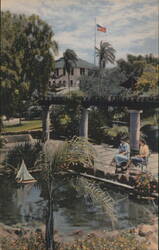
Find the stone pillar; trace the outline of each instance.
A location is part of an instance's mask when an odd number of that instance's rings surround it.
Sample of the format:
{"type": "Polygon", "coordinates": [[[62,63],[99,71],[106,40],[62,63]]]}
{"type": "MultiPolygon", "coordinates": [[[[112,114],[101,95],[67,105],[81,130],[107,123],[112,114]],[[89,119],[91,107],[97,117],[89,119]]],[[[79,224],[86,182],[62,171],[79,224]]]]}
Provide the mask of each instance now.
{"type": "Polygon", "coordinates": [[[140,113],[142,113],[142,111],[140,110],[129,110],[130,116],[130,147],[132,155],[134,153],[135,153],[139,152],[139,148],[140,132],[140,113]]]}
{"type": "Polygon", "coordinates": [[[80,123],[79,134],[79,136],[83,137],[88,138],[88,117],[89,109],[87,108],[83,108],[82,111],[80,123]]]}
{"type": "Polygon", "coordinates": [[[42,113],[42,141],[44,142],[50,139],[50,106],[43,106],[42,113]]]}

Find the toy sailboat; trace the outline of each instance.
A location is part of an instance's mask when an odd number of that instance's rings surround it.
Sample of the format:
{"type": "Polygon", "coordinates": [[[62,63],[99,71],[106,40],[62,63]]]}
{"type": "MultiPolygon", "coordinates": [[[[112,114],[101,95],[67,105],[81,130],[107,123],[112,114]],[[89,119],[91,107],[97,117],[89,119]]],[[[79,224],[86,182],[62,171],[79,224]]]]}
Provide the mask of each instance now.
{"type": "Polygon", "coordinates": [[[16,176],[16,179],[17,183],[32,183],[37,181],[28,171],[26,166],[24,162],[24,160],[22,160],[22,163],[18,172],[16,176]]]}

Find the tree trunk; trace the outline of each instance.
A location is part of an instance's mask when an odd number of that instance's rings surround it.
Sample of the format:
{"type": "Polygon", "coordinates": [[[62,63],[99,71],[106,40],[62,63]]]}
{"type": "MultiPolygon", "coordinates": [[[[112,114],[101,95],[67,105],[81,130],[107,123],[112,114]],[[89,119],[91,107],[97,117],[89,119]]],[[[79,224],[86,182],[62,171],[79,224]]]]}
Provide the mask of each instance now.
{"type": "Polygon", "coordinates": [[[49,186],[49,193],[48,208],[47,213],[46,217],[47,215],[46,226],[45,236],[46,242],[46,249],[49,250],[55,250],[54,233],[54,225],[53,208],[53,186],[52,181],[49,186]]]}
{"type": "Polygon", "coordinates": [[[68,72],[68,81],[69,93],[69,97],[70,95],[70,74],[68,72]]]}
{"type": "Polygon", "coordinates": [[[50,139],[50,106],[43,106],[42,115],[42,130],[43,128],[42,135],[42,141],[44,142],[50,139]]]}
{"type": "Polygon", "coordinates": [[[0,116],[0,132],[2,132],[2,128],[4,127],[3,120],[2,116],[0,116]]]}
{"type": "Polygon", "coordinates": [[[83,137],[88,138],[88,111],[89,113],[88,108],[83,108],[81,116],[81,118],[79,132],[79,136],[83,137]]]}
{"type": "Polygon", "coordinates": [[[130,113],[130,143],[131,153],[135,153],[139,151],[139,147],[140,133],[140,113],[143,111],[135,110],[131,110],[129,111],[130,113]]]}
{"type": "Polygon", "coordinates": [[[20,116],[19,120],[19,124],[21,127],[22,123],[22,118],[20,116]]]}

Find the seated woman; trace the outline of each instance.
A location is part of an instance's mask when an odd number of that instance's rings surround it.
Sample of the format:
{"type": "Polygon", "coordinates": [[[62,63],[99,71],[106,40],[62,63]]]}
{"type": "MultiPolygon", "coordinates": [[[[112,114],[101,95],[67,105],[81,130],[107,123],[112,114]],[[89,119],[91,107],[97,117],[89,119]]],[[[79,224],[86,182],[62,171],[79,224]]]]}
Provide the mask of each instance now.
{"type": "Polygon", "coordinates": [[[139,143],[139,155],[137,155],[133,157],[131,157],[131,161],[134,165],[138,165],[140,163],[144,163],[142,164],[146,163],[146,161],[149,155],[149,148],[147,144],[146,146],[146,143],[144,139],[141,139],[139,143]]]}
{"type": "Polygon", "coordinates": [[[128,141],[128,138],[127,137],[123,137],[122,139],[121,137],[121,142],[118,149],[118,153],[115,155],[114,160],[116,163],[116,167],[122,167],[120,166],[124,163],[127,163],[129,159],[130,155],[130,147],[127,141],[128,141]]]}

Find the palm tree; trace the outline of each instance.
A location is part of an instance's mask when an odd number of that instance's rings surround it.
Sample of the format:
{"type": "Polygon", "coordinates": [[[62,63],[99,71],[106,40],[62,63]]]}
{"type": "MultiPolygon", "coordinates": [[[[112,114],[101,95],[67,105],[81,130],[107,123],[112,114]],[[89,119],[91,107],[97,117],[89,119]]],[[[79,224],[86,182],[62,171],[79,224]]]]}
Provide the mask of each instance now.
{"type": "Polygon", "coordinates": [[[100,46],[98,49],[96,46],[95,50],[96,48],[96,56],[99,57],[99,76],[98,93],[100,95],[102,95],[102,80],[104,76],[104,70],[106,66],[106,64],[110,63],[114,64],[115,58],[115,52],[116,52],[114,48],[112,47],[110,43],[106,42],[102,42],[101,40],[100,45],[100,46]]]}
{"type": "MultiPolygon", "coordinates": [[[[54,221],[53,212],[55,192],[60,187],[56,187],[56,181],[55,177],[59,171],[66,171],[70,166],[74,166],[79,167],[77,166],[91,167],[96,157],[96,152],[91,144],[84,138],[73,138],[72,140],[64,142],[65,143],[60,142],[55,145],[55,142],[53,145],[50,140],[44,144],[43,151],[40,156],[35,165],[41,166],[42,171],[43,175],[43,179],[46,181],[47,187],[48,197],[47,216],[45,236],[46,240],[46,250],[52,250],[56,249],[54,238],[53,233],[54,235],[54,221]]],[[[116,217],[114,213],[114,205],[113,201],[109,195],[104,193],[99,187],[95,186],[91,183],[86,180],[82,179],[78,179],[75,186],[80,185],[80,192],[84,192],[88,194],[91,198],[95,197],[93,201],[102,205],[103,210],[106,211],[109,216],[115,221],[116,217]]],[[[60,185],[64,185],[66,180],[64,175],[63,181],[60,185]]]]}
{"type": "Polygon", "coordinates": [[[70,94],[70,75],[71,71],[73,68],[74,65],[75,67],[77,60],[77,56],[75,52],[73,51],[75,50],[67,49],[63,54],[64,64],[64,68],[65,68],[68,75],[68,80],[69,92],[70,94]]]}
{"type": "Polygon", "coordinates": [[[110,63],[114,64],[115,58],[115,52],[116,52],[114,48],[112,47],[110,43],[106,42],[102,42],[101,40],[100,44],[100,48],[97,48],[96,46],[96,56],[99,57],[99,67],[100,69],[104,69],[106,66],[106,64],[110,63]]]}

